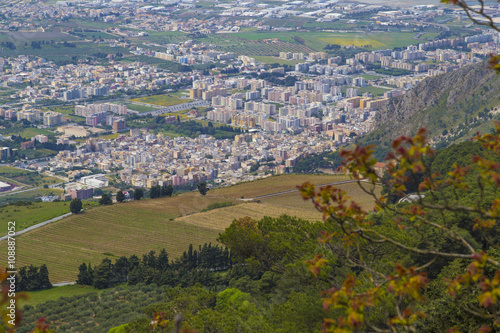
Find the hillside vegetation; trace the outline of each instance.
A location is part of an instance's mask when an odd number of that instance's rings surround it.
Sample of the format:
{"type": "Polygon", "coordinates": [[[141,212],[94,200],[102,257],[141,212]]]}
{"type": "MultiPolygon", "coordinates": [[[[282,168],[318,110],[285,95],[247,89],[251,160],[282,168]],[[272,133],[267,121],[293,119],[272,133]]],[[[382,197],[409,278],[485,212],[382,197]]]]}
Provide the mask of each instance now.
{"type": "Polygon", "coordinates": [[[372,143],[379,146],[377,156],[379,160],[383,159],[390,146],[392,140],[402,135],[414,135],[419,128],[424,127],[429,131],[430,136],[438,147],[445,147],[452,143],[462,141],[471,137],[477,131],[484,133],[493,130],[491,119],[500,119],[498,111],[500,104],[500,77],[484,63],[467,66],[449,73],[423,80],[404,95],[391,99],[385,108],[381,109],[376,118],[375,130],[360,141],[364,144],[372,143]]]}

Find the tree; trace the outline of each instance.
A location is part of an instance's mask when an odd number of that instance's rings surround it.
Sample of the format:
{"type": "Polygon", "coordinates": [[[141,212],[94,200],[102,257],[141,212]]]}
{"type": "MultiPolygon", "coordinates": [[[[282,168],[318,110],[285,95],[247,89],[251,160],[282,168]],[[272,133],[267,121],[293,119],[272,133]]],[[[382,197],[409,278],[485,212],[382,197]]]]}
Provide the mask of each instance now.
{"type": "Polygon", "coordinates": [[[100,265],[95,269],[93,283],[94,287],[98,289],[102,289],[110,287],[112,284],[113,277],[112,266],[113,266],[110,259],[104,258],[106,259],[103,259],[100,265]]]}
{"type": "Polygon", "coordinates": [[[171,197],[173,193],[174,190],[172,185],[166,185],[168,186],[163,185],[161,191],[161,196],[164,197],[171,197]]]}
{"type": "Polygon", "coordinates": [[[197,188],[200,194],[204,196],[209,190],[209,189],[206,182],[202,182],[197,185],[197,188]]]}
{"type": "MultiPolygon", "coordinates": [[[[435,312],[435,306],[429,306],[429,301],[424,302],[424,295],[430,297],[439,290],[450,307],[464,311],[474,318],[474,327],[470,328],[471,318],[456,317],[447,322],[451,333],[461,330],[488,332],[498,324],[500,295],[500,255],[498,251],[500,212],[500,200],[497,189],[500,185],[500,122],[496,122],[493,134],[477,135],[474,139],[482,145],[484,152],[473,156],[468,165],[453,164],[444,174],[436,171],[433,162],[437,160],[436,153],[428,144],[426,131],[422,128],[413,138],[401,137],[392,143],[393,151],[387,155],[389,162],[387,176],[383,178],[374,166],[377,161],[372,156],[375,146],[361,147],[342,151],[344,170],[351,174],[363,191],[373,197],[376,206],[369,211],[350,199],[343,189],[329,186],[318,188],[306,182],[299,189],[305,200],[311,200],[322,214],[326,224],[334,226],[336,230],[324,233],[320,240],[325,250],[344,257],[351,270],[342,283],[325,292],[324,308],[337,314],[324,322],[325,331],[332,332],[339,330],[345,332],[368,330],[381,332],[420,331],[434,320],[425,318],[425,313],[435,312]],[[386,199],[391,195],[403,196],[409,203],[389,204],[386,199]],[[414,193],[410,197],[405,193],[408,183],[413,183],[414,193]],[[377,189],[381,182],[386,192],[381,195],[377,189]],[[391,264],[381,258],[391,253],[391,264]]],[[[317,277],[327,273],[322,270],[329,265],[323,252],[307,262],[310,271],[317,277]]]]}
{"type": "Polygon", "coordinates": [[[124,201],[125,200],[125,196],[123,192],[122,191],[118,191],[116,195],[116,198],[117,202],[121,202],[120,203],[124,201]]]}
{"type": "Polygon", "coordinates": [[[134,195],[134,200],[139,200],[143,197],[144,193],[143,189],[137,188],[136,190],[135,188],[134,195]]]}
{"type": "Polygon", "coordinates": [[[82,209],[83,205],[81,199],[77,198],[76,198],[72,200],[70,204],[70,211],[74,214],[78,214],[82,209]]]}
{"type": "Polygon", "coordinates": [[[76,283],[80,285],[91,285],[93,284],[92,281],[93,280],[89,270],[90,269],[90,265],[89,263],[89,269],[85,263],[82,263],[79,268],[79,274],[78,274],[76,283]]]}
{"type": "Polygon", "coordinates": [[[99,204],[104,205],[112,205],[112,200],[110,196],[106,194],[103,194],[100,200],[99,199],[99,204]]]}
{"type": "Polygon", "coordinates": [[[45,289],[52,288],[52,284],[50,282],[49,278],[49,274],[47,266],[44,264],[42,264],[39,269],[38,276],[38,281],[39,289],[45,289]]]}

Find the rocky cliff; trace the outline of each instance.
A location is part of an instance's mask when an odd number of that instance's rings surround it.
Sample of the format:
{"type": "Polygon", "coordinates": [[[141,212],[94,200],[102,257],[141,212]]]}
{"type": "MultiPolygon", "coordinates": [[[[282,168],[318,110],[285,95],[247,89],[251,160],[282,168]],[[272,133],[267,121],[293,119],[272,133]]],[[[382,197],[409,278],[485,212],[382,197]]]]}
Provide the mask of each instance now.
{"type": "Polygon", "coordinates": [[[487,67],[487,62],[470,65],[446,74],[426,79],[418,84],[404,95],[392,99],[377,114],[374,131],[361,140],[362,144],[372,143],[380,146],[377,157],[381,158],[385,151],[387,151],[392,140],[401,135],[413,135],[419,127],[427,127],[435,144],[442,147],[469,137],[477,131],[485,131],[492,127],[491,120],[498,116],[498,107],[500,103],[500,76],[487,67]]]}

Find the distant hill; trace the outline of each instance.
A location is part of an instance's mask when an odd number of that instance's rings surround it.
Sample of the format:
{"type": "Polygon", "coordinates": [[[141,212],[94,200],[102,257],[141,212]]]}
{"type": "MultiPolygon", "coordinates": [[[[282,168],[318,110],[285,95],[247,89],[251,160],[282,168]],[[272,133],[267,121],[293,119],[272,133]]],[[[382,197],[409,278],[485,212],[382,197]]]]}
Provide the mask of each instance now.
{"type": "Polygon", "coordinates": [[[484,132],[492,130],[492,119],[499,119],[500,105],[500,76],[487,67],[487,62],[471,65],[446,74],[426,79],[422,81],[404,95],[391,99],[387,104],[377,115],[375,121],[375,130],[359,140],[361,144],[375,144],[379,147],[376,153],[377,159],[382,160],[389,149],[392,140],[402,135],[414,135],[418,128],[425,127],[429,132],[433,143],[439,148],[445,147],[452,143],[459,142],[470,138],[477,131],[484,132]]]}

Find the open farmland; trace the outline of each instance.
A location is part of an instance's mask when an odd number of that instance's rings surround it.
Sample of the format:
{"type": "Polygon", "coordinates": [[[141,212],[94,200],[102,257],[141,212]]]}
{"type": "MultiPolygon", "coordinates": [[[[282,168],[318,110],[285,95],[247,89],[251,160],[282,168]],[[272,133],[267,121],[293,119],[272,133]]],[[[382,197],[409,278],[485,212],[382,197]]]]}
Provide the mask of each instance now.
{"type": "MultiPolygon", "coordinates": [[[[296,216],[303,219],[310,220],[320,220],[321,216],[314,208],[311,204],[309,208],[305,209],[295,207],[283,206],[272,204],[251,202],[233,206],[216,209],[206,212],[186,216],[176,219],[176,221],[181,221],[191,225],[209,228],[222,232],[235,220],[247,216],[257,220],[263,218],[264,216],[277,217],[284,215],[296,216]]],[[[292,194],[302,200],[297,192],[292,194]]]]}
{"type": "MultiPolygon", "coordinates": [[[[7,221],[16,221],[16,231],[20,231],[37,224],[70,212],[69,206],[70,202],[34,202],[29,205],[18,206],[16,205],[8,205],[0,208],[0,236],[4,236],[7,232],[7,221]]],[[[95,202],[84,201],[84,208],[91,206],[95,202]]]]}
{"type": "Polygon", "coordinates": [[[39,186],[48,185],[54,184],[63,182],[60,179],[39,174],[38,172],[34,172],[16,168],[4,166],[5,167],[0,167],[0,177],[9,180],[9,179],[25,185],[39,187],[39,186]]]}
{"type": "MultiPolygon", "coordinates": [[[[37,198],[43,196],[60,195],[63,191],[58,189],[48,188],[41,188],[25,191],[6,192],[9,194],[7,195],[4,193],[0,194],[0,205],[3,205],[7,203],[18,201],[33,201],[37,198]]],[[[17,214],[12,216],[14,219],[17,218],[17,214]]]]}
{"type": "MultiPolygon", "coordinates": [[[[227,188],[211,190],[206,197],[194,192],[170,198],[137,201],[102,207],[97,207],[21,235],[17,239],[18,266],[47,264],[52,282],[74,281],[78,273],[78,266],[83,262],[97,264],[105,257],[115,259],[123,255],[142,254],[152,250],[166,249],[172,258],[179,257],[191,243],[195,246],[208,242],[215,243],[219,233],[225,229],[235,219],[247,216],[257,219],[267,216],[277,217],[283,214],[291,215],[310,220],[318,220],[322,217],[314,208],[311,203],[302,201],[297,191],[263,198],[258,202],[247,202],[235,199],[242,196],[249,197],[292,190],[299,184],[309,181],[315,184],[325,184],[345,180],[347,176],[337,175],[284,175],[253,182],[243,183],[227,188]],[[213,203],[230,201],[237,205],[198,213],[204,208],[213,203]]],[[[339,186],[347,188],[360,203],[371,207],[371,200],[357,188],[354,182],[339,186]]],[[[6,242],[0,242],[0,251],[5,250],[6,242]]]]}
{"type": "Polygon", "coordinates": [[[298,189],[297,186],[307,181],[315,185],[321,185],[349,179],[348,176],[340,175],[298,175],[287,175],[271,177],[261,180],[251,181],[253,182],[242,183],[229,187],[211,190],[208,194],[208,196],[234,198],[252,198],[263,195],[298,189]]]}
{"type": "MultiPolygon", "coordinates": [[[[417,43],[419,40],[413,39],[415,33],[400,33],[376,32],[368,34],[360,33],[344,33],[323,31],[323,32],[244,32],[237,34],[238,38],[254,41],[260,41],[263,39],[271,39],[278,38],[281,42],[294,44],[312,49],[316,51],[322,51],[327,44],[337,44],[342,46],[351,45],[360,47],[367,46],[367,48],[378,49],[402,47],[417,43]],[[293,39],[296,36],[304,39],[305,43],[304,45],[299,44],[293,39]]],[[[302,52],[300,51],[288,51],[291,52],[302,52]]]]}
{"type": "MultiPolygon", "coordinates": [[[[174,95],[168,94],[164,94],[162,95],[155,95],[139,98],[133,99],[130,101],[136,102],[156,105],[165,106],[169,106],[192,102],[192,100],[188,99],[181,99],[174,95]]],[[[136,111],[142,112],[144,112],[140,110],[136,111]]]]}
{"type": "MultiPolygon", "coordinates": [[[[310,200],[307,201],[303,200],[299,193],[296,192],[292,193],[288,193],[261,199],[263,203],[272,205],[286,209],[313,210],[317,217],[321,218],[321,213],[316,210],[310,200]]],[[[334,185],[334,187],[339,188],[346,191],[349,197],[360,205],[363,209],[368,210],[372,209],[374,206],[374,200],[359,187],[357,183],[353,182],[353,183],[334,185]]],[[[379,195],[382,187],[377,187],[376,193],[379,195]]],[[[366,189],[370,189],[368,184],[362,184],[366,189]]]]}
{"type": "MultiPolygon", "coordinates": [[[[67,281],[75,281],[78,273],[78,266],[83,262],[98,264],[103,258],[108,257],[112,259],[124,255],[129,256],[133,254],[141,255],[152,250],[160,251],[164,247],[172,258],[180,256],[188,247],[191,243],[196,246],[208,242],[215,242],[218,235],[218,230],[211,229],[172,220],[177,216],[197,212],[214,202],[227,201],[222,199],[203,197],[197,193],[191,193],[177,197],[133,202],[104,207],[98,207],[31,231],[17,237],[17,265],[22,266],[32,264],[36,265],[47,264],[52,283],[67,281]]],[[[6,251],[6,242],[2,240],[0,247],[6,251]]],[[[6,264],[3,257],[0,265],[6,264]]]]}

